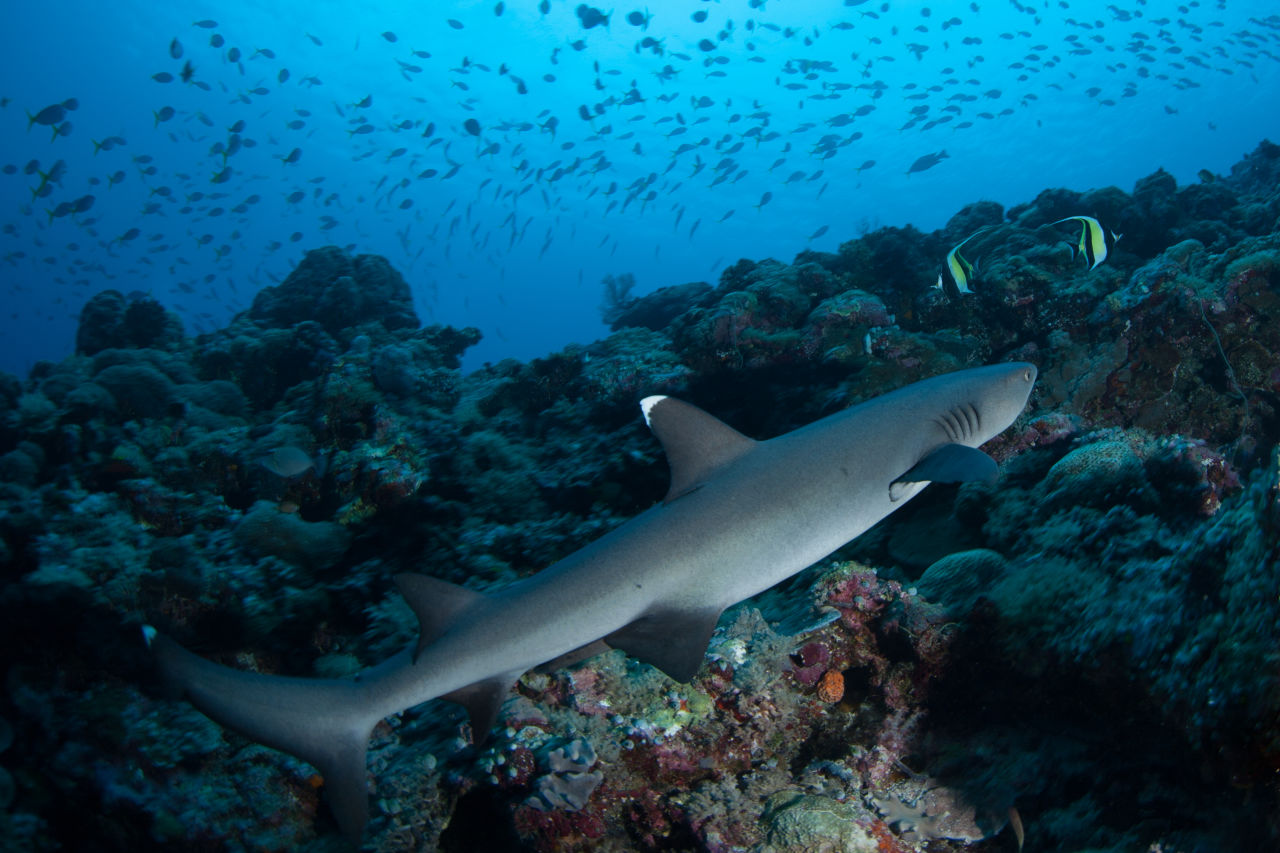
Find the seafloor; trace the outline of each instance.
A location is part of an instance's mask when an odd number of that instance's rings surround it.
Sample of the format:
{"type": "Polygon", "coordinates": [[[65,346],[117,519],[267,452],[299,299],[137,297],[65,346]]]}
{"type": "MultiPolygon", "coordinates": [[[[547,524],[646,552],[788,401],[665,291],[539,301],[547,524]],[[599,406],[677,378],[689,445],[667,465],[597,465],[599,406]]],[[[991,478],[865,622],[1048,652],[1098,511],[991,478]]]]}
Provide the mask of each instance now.
{"type": "Polygon", "coordinates": [[[472,748],[462,710],[436,701],[379,726],[370,745],[372,850],[1017,851],[1061,851],[1264,851],[1280,846],[1280,151],[1266,142],[1226,174],[1181,187],[1161,170],[1124,190],[1047,190],[1023,206],[969,205],[938,233],[887,227],[789,263],[741,260],[714,286],[691,283],[634,299],[616,281],[606,306],[615,334],[532,362],[504,361],[464,377],[458,356],[479,338],[475,329],[419,328],[406,283],[382,258],[319,248],[227,328],[192,340],[160,303],[103,290],[83,308],[75,356],[0,380],[0,656],[0,837],[6,850],[339,850],[345,846],[323,804],[324,781],[306,764],[227,732],[169,693],[153,673],[138,627],[147,620],[209,659],[264,672],[341,676],[412,643],[415,618],[392,590],[392,575],[412,569],[485,590],[534,573],[662,497],[667,466],[636,405],[651,392],[680,395],[756,438],[771,437],[897,386],[959,367],[1020,358],[1039,365],[1039,385],[1023,418],[987,448],[1003,465],[996,485],[936,486],[823,564],[725,614],[695,681],[681,685],[615,651],[569,669],[525,675],[486,744],[472,748]],[[964,250],[978,262],[973,295],[958,298],[930,287],[949,249],[982,226],[992,226],[964,250]],[[1076,253],[1078,214],[1124,235],[1094,271],[1076,253]]]}

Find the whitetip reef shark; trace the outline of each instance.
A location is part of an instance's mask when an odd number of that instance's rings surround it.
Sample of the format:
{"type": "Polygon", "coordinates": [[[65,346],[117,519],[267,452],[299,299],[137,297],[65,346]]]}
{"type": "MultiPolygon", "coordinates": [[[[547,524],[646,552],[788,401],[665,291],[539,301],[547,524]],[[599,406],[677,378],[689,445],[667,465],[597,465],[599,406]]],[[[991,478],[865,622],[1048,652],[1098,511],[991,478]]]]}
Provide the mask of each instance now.
{"type": "Polygon", "coordinates": [[[671,471],[670,489],[663,501],[537,574],[487,595],[412,572],[396,576],[397,586],[418,617],[421,633],[417,645],[347,679],[301,678],[245,672],[206,661],[147,625],[142,629],[162,674],[208,717],[260,743],[289,753],[317,767],[333,812],[345,836],[358,844],[368,818],[366,747],[374,726],[384,718],[437,697],[459,702],[469,709],[473,738],[484,740],[518,676],[540,664],[577,661],[615,647],[681,681],[690,681],[700,666],[721,611],[774,585],[830,554],[906,503],[931,481],[995,480],[997,463],[977,448],[1009,427],[1025,407],[1038,371],[1029,363],[1006,363],[944,374],[887,393],[770,440],[756,442],[692,405],[661,395],[641,400],[644,417],[664,448],[671,471]]]}

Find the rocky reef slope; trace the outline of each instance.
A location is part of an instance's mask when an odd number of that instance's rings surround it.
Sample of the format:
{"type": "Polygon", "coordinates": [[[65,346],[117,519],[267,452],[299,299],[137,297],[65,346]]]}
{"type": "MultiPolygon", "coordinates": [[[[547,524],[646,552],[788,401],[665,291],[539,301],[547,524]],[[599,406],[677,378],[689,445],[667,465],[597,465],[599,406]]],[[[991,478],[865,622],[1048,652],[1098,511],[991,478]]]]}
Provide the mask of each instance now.
{"type": "Polygon", "coordinates": [[[715,284],[689,283],[611,305],[612,336],[526,363],[507,361],[462,376],[458,357],[479,338],[476,330],[419,326],[405,281],[380,258],[319,248],[227,328],[192,340],[161,304],[104,290],[83,309],[76,356],[0,380],[0,621],[5,681],[0,696],[0,835],[12,849],[341,849],[313,768],[223,730],[165,691],[150,669],[137,626],[151,621],[210,659],[261,672],[340,676],[380,660],[414,640],[414,618],[390,587],[393,574],[412,569],[485,590],[534,573],[661,498],[667,468],[635,405],[646,393],[678,394],[755,437],[768,438],[918,378],[994,360],[1033,360],[1042,376],[1026,415],[988,449],[1004,464],[1001,482],[931,490],[824,564],[726,614],[694,682],[680,685],[617,652],[520,680],[491,739],[474,748],[461,709],[435,702],[379,726],[370,749],[375,812],[366,843],[375,850],[814,850],[1012,850],[1121,850],[1266,849],[1280,841],[1280,568],[1280,148],[1265,142],[1227,175],[1185,187],[1158,171],[1127,192],[1048,190],[1026,205],[971,204],[938,233],[885,228],[791,262],[741,260],[715,284]],[[932,287],[949,251],[971,234],[972,296],[932,287]],[[1076,250],[1080,214],[1123,236],[1093,271],[1076,250]]]}

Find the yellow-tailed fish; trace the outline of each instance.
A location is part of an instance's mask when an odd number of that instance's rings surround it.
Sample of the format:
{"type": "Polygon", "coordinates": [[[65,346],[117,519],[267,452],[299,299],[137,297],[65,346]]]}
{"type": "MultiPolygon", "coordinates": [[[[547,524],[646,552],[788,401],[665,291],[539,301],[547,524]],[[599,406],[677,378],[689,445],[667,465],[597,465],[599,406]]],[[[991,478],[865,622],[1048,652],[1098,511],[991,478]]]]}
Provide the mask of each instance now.
{"type": "MultiPolygon", "coordinates": [[[[1082,232],[1077,248],[1080,254],[1088,260],[1090,272],[1105,260],[1109,251],[1107,233],[1095,218],[1087,216],[1070,216],[1050,224],[1054,225],[1069,221],[1080,221],[1082,225],[1082,232]]],[[[1110,244],[1113,245],[1123,236],[1110,231],[1110,244]]]]}
{"type": "Polygon", "coordinates": [[[944,281],[944,275],[949,274],[952,283],[959,294],[971,294],[975,293],[969,287],[969,283],[975,272],[975,267],[958,252],[967,242],[992,227],[984,226],[967,237],[949,251],[946,257],[946,270],[944,274],[940,274],[935,285],[936,289],[945,290],[944,281]]]}

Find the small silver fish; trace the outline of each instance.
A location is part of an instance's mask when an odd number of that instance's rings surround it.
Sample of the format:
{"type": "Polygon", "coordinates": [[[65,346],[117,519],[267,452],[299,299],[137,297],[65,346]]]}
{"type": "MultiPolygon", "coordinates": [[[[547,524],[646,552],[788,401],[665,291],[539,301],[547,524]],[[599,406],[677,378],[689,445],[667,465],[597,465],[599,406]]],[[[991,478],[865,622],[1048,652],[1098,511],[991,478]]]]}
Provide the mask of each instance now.
{"type": "Polygon", "coordinates": [[[288,479],[300,476],[315,467],[315,463],[311,456],[304,451],[294,446],[286,445],[275,449],[259,459],[260,464],[266,469],[279,476],[288,479]]]}

